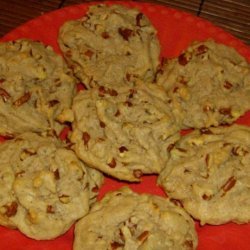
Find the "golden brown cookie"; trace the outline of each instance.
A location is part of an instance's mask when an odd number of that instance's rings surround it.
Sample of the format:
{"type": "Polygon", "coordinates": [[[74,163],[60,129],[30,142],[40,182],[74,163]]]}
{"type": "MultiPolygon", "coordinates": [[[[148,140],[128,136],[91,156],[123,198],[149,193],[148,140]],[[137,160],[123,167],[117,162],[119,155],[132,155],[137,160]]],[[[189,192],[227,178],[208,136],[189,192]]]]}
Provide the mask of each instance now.
{"type": "Polygon", "coordinates": [[[73,130],[70,139],[73,144],[73,148],[78,156],[80,158],[90,166],[121,180],[134,181],[140,181],[140,177],[145,174],[159,173],[165,165],[169,157],[168,146],[179,139],[179,127],[175,124],[175,120],[170,110],[167,102],[168,100],[162,88],[153,84],[144,84],[138,82],[133,88],[126,86],[113,89],[102,86],[78,93],[74,100],[72,109],[74,117],[73,126],[73,130]]]}
{"type": "Polygon", "coordinates": [[[35,41],[24,39],[13,41],[0,43],[0,134],[6,136],[11,136],[25,132],[47,132],[54,133],[54,131],[58,134],[63,126],[57,121],[57,117],[66,109],[70,107],[75,90],[75,81],[66,65],[61,57],[55,53],[51,47],[35,41]]]}
{"type": "Polygon", "coordinates": [[[201,224],[207,224],[220,225],[232,221],[236,223],[248,223],[250,220],[250,191],[249,187],[250,179],[250,128],[245,126],[233,125],[230,127],[222,127],[197,130],[185,136],[175,144],[171,151],[171,157],[164,170],[160,173],[158,182],[164,189],[169,197],[183,204],[185,210],[196,219],[200,220],[201,224]]]}
{"type": "Polygon", "coordinates": [[[236,52],[233,48],[209,40],[204,42],[195,42],[190,46],[177,58],[170,59],[165,62],[162,69],[158,75],[157,83],[164,87],[170,99],[170,105],[178,121],[182,123],[182,128],[200,128],[204,127],[217,126],[221,124],[230,124],[250,109],[250,67],[246,60],[236,52]]]}
{"type": "Polygon", "coordinates": [[[89,187],[93,186],[93,182],[89,177],[85,165],[76,156],[73,151],[66,149],[64,144],[60,141],[52,137],[48,138],[39,136],[33,133],[25,133],[12,140],[7,141],[0,145],[0,198],[0,223],[5,226],[11,227],[15,226],[28,237],[39,240],[51,239],[59,236],[66,232],[74,222],[86,214],[89,210],[90,199],[93,200],[89,187]]]}
{"type": "Polygon", "coordinates": [[[136,9],[129,8],[119,5],[110,6],[102,4],[91,6],[85,16],[81,19],[68,21],[61,27],[59,35],[59,45],[68,63],[73,70],[76,76],[89,88],[93,87],[97,85],[111,87],[115,84],[127,84],[137,78],[147,81],[152,81],[159,63],[159,58],[160,48],[158,39],[156,35],[156,31],[147,17],[136,9]]]}
{"type": "Polygon", "coordinates": [[[187,250],[196,249],[197,245],[197,235],[195,230],[193,221],[183,209],[175,205],[168,200],[162,197],[144,194],[140,195],[131,191],[127,186],[122,189],[106,194],[104,198],[93,206],[89,214],[77,222],[75,229],[74,250],[90,250],[94,249],[99,250],[107,249],[110,250],[114,249],[129,250],[163,250],[170,249],[187,250]]]}

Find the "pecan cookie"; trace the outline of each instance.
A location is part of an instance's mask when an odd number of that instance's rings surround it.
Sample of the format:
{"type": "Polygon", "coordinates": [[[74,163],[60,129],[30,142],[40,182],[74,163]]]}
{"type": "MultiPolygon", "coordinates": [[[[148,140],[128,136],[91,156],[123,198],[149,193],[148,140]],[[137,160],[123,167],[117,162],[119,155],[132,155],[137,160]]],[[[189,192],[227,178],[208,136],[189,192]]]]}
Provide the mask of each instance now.
{"type": "Polygon", "coordinates": [[[116,249],[139,250],[159,250],[174,249],[178,250],[185,249],[196,249],[197,243],[197,235],[194,227],[194,223],[185,211],[168,200],[162,197],[144,194],[140,195],[131,191],[127,186],[117,191],[108,193],[103,199],[92,207],[89,214],[77,222],[75,229],[74,250],[101,250],[105,249],[110,250],[116,249]]]}
{"type": "Polygon", "coordinates": [[[183,124],[182,128],[200,128],[204,127],[217,126],[221,124],[230,124],[250,109],[250,67],[244,58],[237,53],[234,49],[221,44],[218,44],[211,40],[203,42],[195,42],[189,47],[177,58],[167,60],[164,64],[162,70],[160,70],[157,79],[157,83],[164,86],[171,100],[170,104],[176,117],[183,124]]]}
{"type": "Polygon", "coordinates": [[[171,151],[171,158],[167,164],[165,169],[160,173],[158,182],[164,189],[169,197],[177,201],[178,199],[182,204],[186,211],[203,224],[211,224],[218,225],[232,221],[236,223],[246,223],[250,222],[250,145],[250,128],[244,126],[234,125],[230,127],[224,127],[196,130],[183,138],[175,144],[171,151]]]}
{"type": "Polygon", "coordinates": [[[42,43],[24,39],[13,41],[0,43],[0,134],[6,136],[13,136],[20,133],[27,132],[39,132],[56,131],[58,134],[62,127],[56,120],[59,115],[66,109],[70,107],[75,89],[75,80],[74,80],[61,57],[54,52],[51,47],[43,45],[42,43]]]}
{"type": "MultiPolygon", "coordinates": [[[[37,240],[52,239],[66,232],[75,221],[85,215],[89,210],[89,203],[93,201],[93,196],[89,187],[96,186],[91,178],[89,178],[89,173],[84,164],[76,156],[71,150],[66,149],[64,144],[58,140],[53,138],[44,138],[32,133],[25,133],[17,137],[0,145],[0,173],[1,177],[0,182],[0,215],[0,224],[11,227],[16,227],[27,236],[37,240]]],[[[95,182],[101,184],[99,180],[95,182]]]]}
{"type": "Polygon", "coordinates": [[[114,83],[121,84],[126,84],[135,78],[139,78],[148,81],[152,81],[159,63],[159,58],[160,48],[155,29],[144,14],[135,9],[131,9],[118,5],[109,6],[101,4],[91,6],[85,16],[81,19],[66,22],[60,29],[59,38],[59,45],[67,61],[77,77],[89,88],[96,86],[104,85],[111,88],[114,83]]]}
{"type": "Polygon", "coordinates": [[[179,139],[179,129],[169,109],[166,96],[162,88],[153,84],[144,84],[139,82],[132,88],[126,86],[114,89],[101,86],[85,91],[80,92],[74,99],[72,108],[74,116],[74,120],[72,125],[73,129],[70,139],[73,144],[72,148],[80,158],[89,165],[105,173],[121,180],[134,181],[140,181],[141,174],[146,174],[159,173],[168,159],[168,146],[179,139]]]}

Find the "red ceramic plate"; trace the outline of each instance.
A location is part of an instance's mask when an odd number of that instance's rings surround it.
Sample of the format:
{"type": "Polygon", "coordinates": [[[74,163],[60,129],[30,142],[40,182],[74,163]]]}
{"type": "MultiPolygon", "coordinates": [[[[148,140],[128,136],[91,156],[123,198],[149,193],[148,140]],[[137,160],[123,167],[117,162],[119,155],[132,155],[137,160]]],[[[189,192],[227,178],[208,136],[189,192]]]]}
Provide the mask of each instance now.
{"type": "MultiPolygon", "coordinates": [[[[191,42],[195,40],[204,40],[208,38],[212,38],[217,41],[233,47],[250,62],[250,48],[228,33],[217,27],[205,20],[177,10],[161,5],[146,3],[139,3],[127,1],[120,2],[118,3],[131,7],[135,7],[148,16],[158,31],[158,35],[162,46],[162,55],[166,57],[173,57],[178,55],[191,42]]],[[[84,15],[90,4],[96,4],[92,2],[79,5],[72,6],[52,12],[46,14],[30,21],[12,31],[0,40],[6,41],[21,38],[27,38],[39,40],[54,47],[57,52],[60,53],[57,41],[57,37],[59,28],[65,21],[78,18],[84,15]]],[[[245,250],[250,249],[249,243],[250,235],[250,224],[238,225],[232,223],[220,226],[200,226],[196,223],[199,240],[198,250],[245,250]]],[[[0,249],[17,250],[25,249],[26,250],[71,250],[73,239],[73,227],[64,235],[54,240],[46,241],[36,241],[28,238],[17,231],[4,228],[0,226],[0,249]]],[[[148,176],[143,178],[142,184],[128,184],[123,182],[119,182],[109,178],[105,178],[105,183],[100,192],[100,198],[108,191],[115,190],[124,185],[128,185],[135,191],[140,193],[145,192],[164,196],[163,190],[156,186],[156,176],[148,176]]],[[[250,112],[236,122],[250,126],[250,112]]],[[[113,4],[118,2],[106,2],[109,4],[113,4]]]]}

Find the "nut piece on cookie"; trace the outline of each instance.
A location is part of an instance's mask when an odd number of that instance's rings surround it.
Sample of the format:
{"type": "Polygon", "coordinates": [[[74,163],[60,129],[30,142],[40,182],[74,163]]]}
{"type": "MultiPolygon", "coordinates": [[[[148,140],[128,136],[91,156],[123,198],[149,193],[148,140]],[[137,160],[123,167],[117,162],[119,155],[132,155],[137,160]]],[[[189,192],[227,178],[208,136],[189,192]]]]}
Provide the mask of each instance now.
{"type": "Polygon", "coordinates": [[[63,111],[71,106],[73,96],[75,93],[75,81],[66,65],[61,57],[54,52],[52,48],[39,42],[25,39],[13,41],[0,43],[0,135],[6,136],[10,134],[15,135],[26,132],[52,133],[56,132],[58,134],[62,128],[61,124],[57,122],[57,118],[63,111]]]}
{"type": "Polygon", "coordinates": [[[244,58],[234,49],[210,40],[203,42],[196,42],[192,44],[177,58],[170,59],[166,60],[157,77],[157,83],[164,87],[170,99],[170,105],[178,121],[182,122],[182,128],[199,128],[229,124],[233,123],[234,121],[250,109],[250,66],[244,58]]]}
{"type": "Polygon", "coordinates": [[[102,86],[78,93],[73,102],[74,121],[72,124],[72,133],[70,139],[73,144],[72,148],[80,158],[90,166],[121,180],[134,181],[140,181],[140,177],[144,174],[150,174],[159,173],[165,165],[169,157],[169,152],[168,147],[179,139],[179,127],[176,123],[167,103],[168,100],[162,88],[153,84],[145,84],[138,82],[134,87],[125,86],[114,89],[102,86]]]}
{"type": "Polygon", "coordinates": [[[84,17],[78,20],[67,21],[60,29],[59,38],[59,44],[64,56],[78,79],[84,83],[87,88],[104,85],[112,88],[113,84],[127,84],[137,78],[147,81],[153,81],[159,61],[160,47],[155,28],[152,25],[147,17],[136,9],[132,9],[119,5],[108,6],[103,4],[91,6],[84,17]]]}
{"type": "Polygon", "coordinates": [[[123,249],[146,250],[150,249],[155,250],[175,249],[182,250],[187,250],[196,249],[198,240],[193,221],[183,209],[175,205],[167,199],[162,197],[144,194],[140,195],[126,187],[113,192],[107,193],[103,199],[92,207],[89,214],[76,223],[73,250],[84,250],[123,249]]]}
{"type": "Polygon", "coordinates": [[[241,224],[250,222],[250,194],[249,190],[250,176],[250,128],[245,126],[233,125],[230,127],[222,127],[196,130],[185,136],[175,144],[171,151],[170,159],[165,168],[160,174],[158,180],[159,185],[163,187],[167,194],[170,198],[180,202],[188,213],[196,219],[200,220],[200,224],[209,224],[218,225],[230,222],[230,221],[241,224]]]}

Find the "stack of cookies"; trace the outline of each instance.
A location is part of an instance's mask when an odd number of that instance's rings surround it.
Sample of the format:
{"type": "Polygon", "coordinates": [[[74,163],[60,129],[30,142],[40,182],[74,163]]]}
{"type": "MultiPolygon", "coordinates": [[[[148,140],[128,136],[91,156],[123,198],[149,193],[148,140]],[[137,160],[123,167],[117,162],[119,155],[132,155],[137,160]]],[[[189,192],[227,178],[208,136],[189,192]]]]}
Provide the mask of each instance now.
{"type": "Polygon", "coordinates": [[[66,62],[48,46],[36,41],[24,39],[0,44],[0,133],[5,139],[0,148],[0,224],[7,227],[16,228],[29,237],[37,240],[52,239],[64,233],[76,222],[74,245],[74,250],[110,249],[127,250],[196,249],[198,241],[193,218],[203,224],[220,225],[231,221],[237,223],[248,223],[250,219],[250,127],[232,124],[250,108],[250,65],[234,49],[210,40],[191,44],[179,57],[160,61],[160,46],[155,29],[145,15],[137,10],[117,5],[92,5],[83,18],[66,22],[60,30],[57,40],[66,62]],[[167,198],[146,194],[137,194],[127,187],[109,193],[100,201],[95,201],[103,181],[103,175],[127,182],[140,182],[142,175],[158,174],[158,184],[165,190],[167,198]],[[59,140],[60,133],[66,125],[70,127],[66,140],[59,140]],[[180,136],[180,131],[189,129],[185,136],[180,136]]]}

